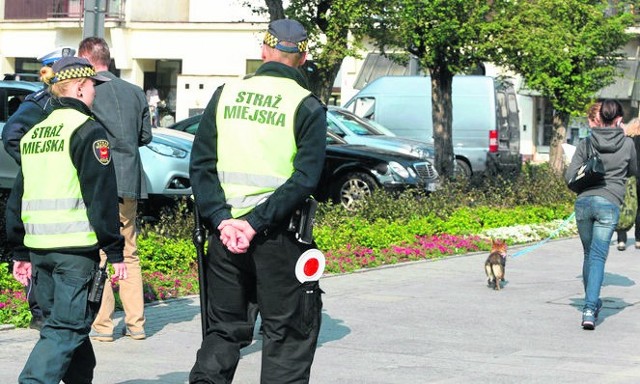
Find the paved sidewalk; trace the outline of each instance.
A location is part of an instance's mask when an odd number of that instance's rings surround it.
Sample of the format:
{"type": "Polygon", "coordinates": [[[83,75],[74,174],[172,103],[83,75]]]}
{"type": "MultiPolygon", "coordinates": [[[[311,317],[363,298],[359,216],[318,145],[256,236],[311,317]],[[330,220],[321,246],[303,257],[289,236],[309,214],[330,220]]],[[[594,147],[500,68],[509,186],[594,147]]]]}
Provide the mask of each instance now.
{"type": "MultiPolygon", "coordinates": [[[[640,250],[631,247],[622,253],[611,247],[602,295],[604,308],[595,331],[583,331],[580,326],[582,298],[581,268],[582,254],[579,239],[574,238],[550,242],[507,262],[507,285],[500,293],[487,288],[483,267],[486,253],[473,254],[431,262],[418,262],[347,275],[327,277],[322,280],[324,307],[321,335],[310,383],[326,384],[503,383],[640,383],[640,301],[640,250]]],[[[94,384],[185,384],[200,341],[199,298],[191,297],[147,307],[148,339],[140,342],[121,337],[112,343],[94,343],[98,361],[94,384]]],[[[39,334],[33,330],[13,329],[0,332],[0,383],[15,383],[24,362],[39,334]]],[[[260,349],[261,341],[257,340],[243,351],[234,384],[259,384],[260,349]]]]}

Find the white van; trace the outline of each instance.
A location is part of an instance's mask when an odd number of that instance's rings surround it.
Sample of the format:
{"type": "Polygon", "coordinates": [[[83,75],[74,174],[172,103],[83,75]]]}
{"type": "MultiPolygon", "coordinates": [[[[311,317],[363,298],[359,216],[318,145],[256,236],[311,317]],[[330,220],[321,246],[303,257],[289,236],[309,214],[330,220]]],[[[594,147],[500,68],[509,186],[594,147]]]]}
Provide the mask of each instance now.
{"type": "MultiPolygon", "coordinates": [[[[487,76],[462,76],[454,76],[452,88],[453,118],[452,135],[457,171],[469,176],[486,172],[493,174],[518,173],[523,162],[519,150],[520,140],[518,110],[516,95],[512,85],[487,76]]],[[[433,137],[430,76],[385,76],[377,79],[367,85],[344,105],[358,116],[369,118],[381,124],[397,135],[421,141],[431,141],[433,137]]]]}

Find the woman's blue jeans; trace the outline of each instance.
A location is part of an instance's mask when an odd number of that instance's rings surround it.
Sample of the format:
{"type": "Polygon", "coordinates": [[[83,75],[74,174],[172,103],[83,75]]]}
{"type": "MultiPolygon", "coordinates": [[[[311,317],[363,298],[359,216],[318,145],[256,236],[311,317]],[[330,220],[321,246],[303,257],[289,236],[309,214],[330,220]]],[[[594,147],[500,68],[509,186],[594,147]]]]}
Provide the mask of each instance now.
{"type": "Polygon", "coordinates": [[[591,309],[595,312],[604,276],[604,269],[609,250],[611,239],[619,218],[619,206],[600,196],[584,196],[578,198],[575,203],[575,212],[577,227],[584,251],[583,271],[582,271],[585,294],[585,302],[584,309],[591,309]]]}

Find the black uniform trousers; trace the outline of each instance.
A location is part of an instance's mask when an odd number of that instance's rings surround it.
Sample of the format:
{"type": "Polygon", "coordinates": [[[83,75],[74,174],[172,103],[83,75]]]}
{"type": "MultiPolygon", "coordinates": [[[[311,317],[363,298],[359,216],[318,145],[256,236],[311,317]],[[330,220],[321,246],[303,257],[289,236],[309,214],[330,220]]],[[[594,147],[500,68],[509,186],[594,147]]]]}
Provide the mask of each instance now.
{"type": "Polygon", "coordinates": [[[266,384],[308,383],[320,329],[322,305],[321,292],[318,281],[301,283],[295,277],[295,265],[300,255],[312,246],[299,243],[293,238],[293,233],[282,230],[268,235],[256,235],[247,254],[231,254],[221,242],[217,230],[209,239],[209,246],[205,262],[207,285],[207,335],[203,341],[189,379],[190,383],[231,383],[240,357],[240,349],[252,343],[256,315],[251,306],[256,300],[262,321],[263,333],[261,383],[266,384]]]}
{"type": "Polygon", "coordinates": [[[96,358],[88,335],[99,305],[88,303],[87,298],[90,282],[98,267],[99,254],[96,250],[95,259],[78,255],[62,253],[31,253],[30,258],[32,265],[32,280],[35,287],[37,300],[42,310],[45,321],[40,332],[40,338],[33,348],[19,377],[19,384],[36,383],[58,384],[61,380],[68,384],[88,384],[92,382],[96,358]]]}

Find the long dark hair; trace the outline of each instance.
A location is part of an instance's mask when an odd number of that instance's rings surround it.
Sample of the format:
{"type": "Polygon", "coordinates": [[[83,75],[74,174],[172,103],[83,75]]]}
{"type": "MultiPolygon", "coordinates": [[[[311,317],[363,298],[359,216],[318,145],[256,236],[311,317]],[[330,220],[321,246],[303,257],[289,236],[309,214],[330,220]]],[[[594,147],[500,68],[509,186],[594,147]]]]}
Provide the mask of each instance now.
{"type": "Polygon", "coordinates": [[[616,100],[610,99],[606,99],[601,101],[600,116],[601,122],[606,126],[611,126],[615,119],[624,115],[623,106],[616,100]]]}

